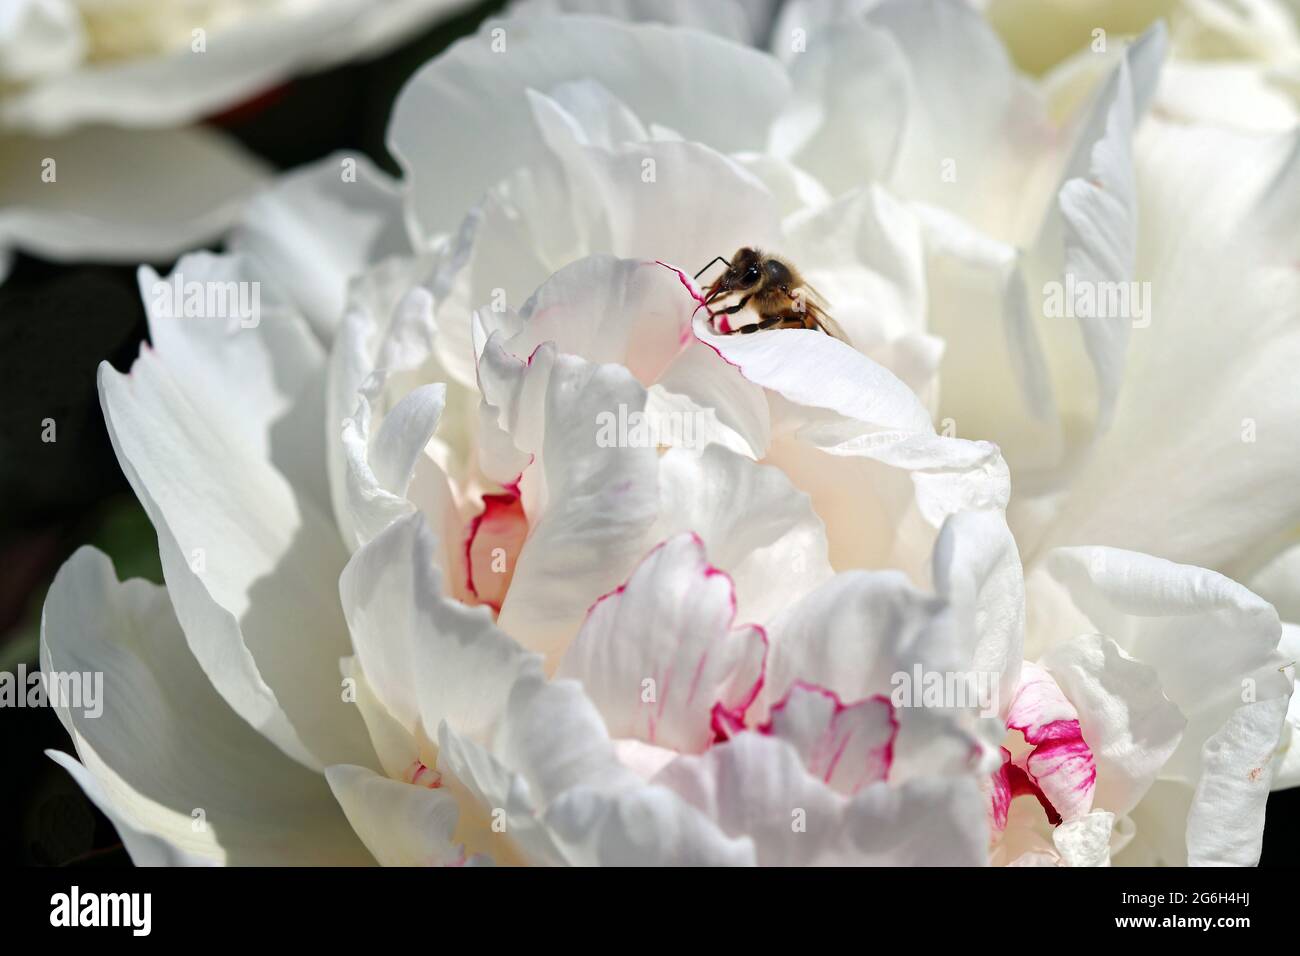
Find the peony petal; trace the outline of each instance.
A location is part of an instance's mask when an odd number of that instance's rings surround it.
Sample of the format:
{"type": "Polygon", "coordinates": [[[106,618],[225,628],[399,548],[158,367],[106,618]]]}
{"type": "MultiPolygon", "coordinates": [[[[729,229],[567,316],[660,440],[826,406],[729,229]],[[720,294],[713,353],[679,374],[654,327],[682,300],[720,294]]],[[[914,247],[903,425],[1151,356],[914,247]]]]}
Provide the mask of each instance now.
{"type": "Polygon", "coordinates": [[[1244,580],[1254,569],[1246,564],[1260,541],[1296,524],[1300,512],[1295,483],[1285,479],[1296,471],[1300,446],[1285,440],[1295,416],[1293,392],[1271,388],[1300,357],[1296,304],[1300,299],[1300,273],[1293,267],[1298,248],[1284,220],[1294,221],[1294,172],[1300,165],[1294,137],[1248,137],[1202,128],[1177,127],[1151,119],[1143,125],[1137,144],[1138,189],[1143,205],[1136,274],[1150,282],[1150,327],[1135,329],[1130,342],[1125,387],[1118,400],[1113,426],[1074,473],[1069,493],[1034,524],[1027,559],[1055,546],[1097,543],[1158,554],[1180,562],[1226,570],[1244,580]],[[1224,322],[1223,315],[1251,315],[1248,323],[1224,322]]]}
{"type": "Polygon", "coordinates": [[[257,262],[292,298],[325,343],[330,341],[343,316],[349,278],[386,258],[411,254],[402,216],[402,199],[395,183],[364,156],[338,153],[279,178],[274,186],[251,201],[229,239],[230,248],[257,262]]]}
{"type": "Polygon", "coordinates": [[[734,584],[739,620],[765,622],[792,605],[830,577],[824,528],[805,495],[796,490],[778,469],[757,464],[715,445],[697,455],[674,448],[659,459],[659,517],[651,536],[659,540],[682,531],[698,534],[714,563],[726,570],[734,584]]]}
{"type": "MultiPolygon", "coordinates": [[[[360,399],[356,415],[343,423],[343,448],[347,457],[346,488],[348,523],[353,535],[353,544],[359,546],[370,540],[395,519],[417,511],[417,506],[411,499],[411,485],[418,467],[428,473],[428,481],[439,488],[438,501],[430,516],[441,523],[439,530],[444,535],[453,533],[459,523],[446,477],[434,462],[425,460],[424,451],[437,428],[445,406],[446,386],[439,383],[421,386],[408,394],[385,416],[376,434],[371,438],[371,407],[364,394],[360,399]]],[[[459,562],[444,555],[442,564],[445,570],[459,569],[459,562]]]]}
{"type": "Polygon", "coordinates": [[[709,564],[702,539],[691,533],[667,539],[648,554],[625,584],[597,601],[560,663],[556,676],[578,679],[600,711],[613,737],[632,738],[684,752],[703,752],[714,738],[712,717],[715,707],[742,715],[759,690],[766,651],[766,637],[757,626],[734,627],[736,610],[734,587],[726,573],[709,564]]]}
{"type": "Polygon", "coordinates": [[[1033,205],[1025,198],[1046,192],[1035,180],[1032,162],[1052,141],[1052,132],[1027,80],[1016,73],[995,33],[970,5],[939,0],[880,3],[868,13],[868,23],[891,34],[907,61],[911,110],[906,135],[890,186],[901,196],[944,207],[979,225],[996,238],[1014,240],[1022,210],[1033,205]]]}
{"type": "Polygon", "coordinates": [[[889,700],[882,695],[849,704],[843,703],[833,691],[800,682],[772,707],[768,720],[759,730],[791,743],[799,754],[807,771],[840,793],[851,796],[870,783],[885,780],[888,776],[898,724],[889,700]]]}
{"type": "Polygon", "coordinates": [[[807,774],[793,747],[783,741],[757,733],[744,733],[700,756],[682,756],[663,770],[655,781],[676,791],[735,839],[745,835],[753,841],[758,865],[982,865],[986,860],[987,834],[983,799],[973,778],[919,780],[899,787],[882,784],[868,786],[850,801],[807,774]]]}
{"type": "Polygon", "coordinates": [[[325,4],[275,4],[214,27],[203,35],[204,49],[192,50],[191,22],[178,10],[183,40],[177,48],[158,50],[55,75],[8,96],[0,116],[5,123],[57,132],[85,122],[105,122],[122,126],[172,126],[193,121],[275,86],[298,72],[326,66],[377,51],[426,22],[461,5],[461,0],[398,0],[376,7],[365,0],[341,0],[325,4]]]}
{"type": "Polygon", "coordinates": [[[267,172],[263,165],[222,134],[209,128],[138,130],[90,127],[46,139],[4,133],[0,155],[0,256],[11,246],[54,261],[92,260],[136,264],[143,260],[166,260],[215,239],[236,220],[241,204],[265,183],[267,172]],[[47,171],[57,178],[45,182],[47,171]]]}
{"type": "Polygon", "coordinates": [[[564,849],[569,860],[578,866],[752,866],[755,858],[752,843],[747,836],[728,837],[696,809],[665,787],[649,786],[609,795],[578,787],[567,792],[547,809],[544,820],[564,849]]]}
{"type": "Polygon", "coordinates": [[[222,406],[204,406],[195,383],[179,381],[169,362],[146,348],[125,377],[103,363],[99,378],[101,401],[118,460],[158,533],[165,579],[189,646],[213,684],[234,710],[294,757],[315,770],[334,762],[369,763],[373,757],[356,711],[341,700],[337,660],[347,653],[346,630],[336,597],[336,583],[345,555],[335,528],[309,500],[298,495],[247,440],[222,406]]]}
{"type": "Polygon", "coordinates": [[[974,642],[970,651],[971,668],[976,672],[997,675],[997,701],[1009,702],[1018,682],[1023,653],[1025,622],[1025,594],[1023,574],[1015,542],[1001,513],[994,511],[959,512],[946,521],[934,549],[933,574],[936,593],[946,599],[974,642]]]}
{"type": "MultiPolygon", "coordinates": [[[[617,416],[622,406],[630,413],[643,410],[646,394],[624,368],[592,365],[574,356],[557,355],[550,345],[542,346],[526,366],[500,357],[503,374],[515,376],[516,394],[494,396],[495,388],[484,382],[485,400],[504,408],[503,422],[519,450],[537,456],[523,477],[523,506],[532,528],[516,562],[513,580],[500,612],[499,625],[528,648],[542,653],[553,669],[592,602],[622,581],[651,544],[646,537],[657,510],[656,452],[650,447],[602,447],[597,438],[602,416],[617,416]]],[[[500,348],[490,341],[484,356],[500,348]]]]}
{"type": "MultiPolygon", "coordinates": [[[[793,97],[770,131],[770,151],[814,174],[832,194],[839,195],[864,183],[889,181],[904,141],[905,120],[912,94],[905,57],[894,37],[860,19],[840,19],[833,29],[818,33],[806,46],[789,59],[793,97]]],[[[788,29],[776,34],[794,40],[788,29]]],[[[806,29],[807,21],[798,21],[798,26],[806,29]]]]}
{"type": "Polygon", "coordinates": [[[389,131],[390,148],[411,178],[416,218],[427,233],[450,232],[463,213],[464,197],[478,197],[518,166],[532,167],[544,146],[530,121],[526,88],[545,92],[566,81],[591,78],[600,83],[645,123],[657,123],[678,131],[687,141],[714,142],[729,150],[758,149],[769,121],[788,95],[788,84],[777,64],[757,52],[695,31],[648,25],[626,25],[599,18],[566,17],[489,21],[476,36],[463,39],[416,74],[398,97],[389,131]],[[710,109],[702,112],[694,107],[699,90],[710,90],[710,109]],[[444,137],[438,130],[456,128],[456,137],[444,137]],[[436,129],[426,121],[429,115],[441,117],[436,129]]]}
{"type": "Polygon", "coordinates": [[[184,862],[293,865],[364,862],[366,855],[329,796],[320,776],[296,764],[236,714],[214,689],[188,648],[164,589],[139,580],[118,584],[109,558],[91,548],[80,548],[60,570],[47,597],[42,624],[42,671],[53,680],[77,674],[103,675],[97,701],[55,699],[55,710],[71,737],[85,769],[64,755],[51,755],[83,784],[89,796],[122,828],[120,834],[139,865],[184,862]]]}
{"type": "Polygon", "coordinates": [[[315,504],[327,507],[329,500],[324,481],[325,449],[320,428],[325,357],[323,349],[296,308],[273,282],[264,282],[246,257],[199,252],[182,257],[165,280],[147,265],[138,269],[137,282],[145,306],[153,348],[190,387],[204,407],[229,409],[229,422],[240,432],[240,438],[274,466],[300,491],[309,495],[315,504]],[[190,299],[196,292],[203,304],[204,315],[187,315],[190,299]],[[240,368],[240,388],[231,389],[231,368],[240,368]],[[216,314],[207,314],[208,302],[218,306],[216,314]]]}
{"type": "Polygon", "coordinates": [[[776,0],[717,0],[703,5],[694,0],[513,0],[508,11],[513,16],[536,17],[562,14],[592,16],[606,16],[624,22],[651,22],[668,24],[706,31],[748,45],[756,45],[765,31],[767,18],[776,0]]]}
{"type": "Polygon", "coordinates": [[[335,765],[326,769],[326,777],[337,800],[360,838],[377,861],[384,866],[436,866],[459,865],[464,862],[464,850],[451,842],[459,814],[456,798],[444,790],[412,785],[381,776],[366,768],[348,765],[335,765]]]}
{"type": "Polygon", "coordinates": [[[1038,665],[1026,662],[1021,671],[1021,679],[1007,710],[1007,728],[1022,732],[1026,742],[1035,746],[1025,760],[1025,770],[1063,820],[1073,820],[1087,813],[1093,804],[1097,773],[1095,758],[1081,731],[1078,711],[1062,692],[1050,673],[1038,665]]]}
{"type": "MultiPolygon", "coordinates": [[[[1054,551],[1045,564],[1097,631],[1114,640],[1128,655],[1154,668],[1164,692],[1188,721],[1180,745],[1163,769],[1161,776],[1194,785],[1200,776],[1200,750],[1208,738],[1219,730],[1245,700],[1289,696],[1290,679],[1278,669],[1287,662],[1277,651],[1281,630],[1274,608],[1238,584],[1211,571],[1180,565],[1149,556],[1106,548],[1071,548],[1054,551]]],[[[1057,632],[1048,643],[1057,643],[1075,635],[1057,632]]]]}
{"type": "Polygon", "coordinates": [[[1094,757],[1096,766],[1096,788],[1094,804],[1122,816],[1132,811],[1143,798],[1180,742],[1187,720],[1163,694],[1156,671],[1126,655],[1115,642],[1098,635],[1082,635],[1053,648],[1040,661],[1078,711],[1080,731],[1094,757]]]}
{"type": "Polygon", "coordinates": [[[447,595],[434,559],[439,544],[419,513],[395,521],[353,555],[342,575],[338,586],[352,638],[366,681],[394,718],[417,740],[435,741],[443,721],[470,739],[490,740],[504,715],[513,683],[520,674],[537,667],[539,663],[495,627],[487,610],[467,608],[447,595]]]}
{"type": "Polygon", "coordinates": [[[1284,695],[1244,705],[1233,712],[1221,728],[1206,740],[1201,752],[1202,770],[1187,819],[1187,848],[1189,865],[1253,866],[1258,864],[1262,845],[1265,813],[1272,773],[1270,761],[1284,727],[1288,700],[1284,695]]]}
{"type": "Polygon", "coordinates": [[[1110,848],[1112,832],[1117,815],[1107,811],[1094,811],[1072,820],[1065,822],[1053,830],[1052,839],[1065,865],[1073,867],[1102,867],[1110,865],[1110,848]]]}

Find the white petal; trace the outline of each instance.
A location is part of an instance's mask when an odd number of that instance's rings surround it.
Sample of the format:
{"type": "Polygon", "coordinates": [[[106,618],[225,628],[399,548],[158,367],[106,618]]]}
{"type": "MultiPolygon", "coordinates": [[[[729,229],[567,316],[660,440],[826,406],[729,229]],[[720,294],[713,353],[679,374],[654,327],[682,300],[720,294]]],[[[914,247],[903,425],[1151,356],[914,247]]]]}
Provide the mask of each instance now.
{"type": "Polygon", "coordinates": [[[945,522],[935,548],[933,574],[936,593],[948,600],[965,631],[974,641],[969,653],[972,671],[997,675],[998,701],[1009,702],[1018,681],[1023,654],[1025,621],[1025,594],[1023,572],[1015,542],[1000,511],[960,511],[945,522]]]}
{"type": "Polygon", "coordinates": [[[927,780],[896,787],[885,784],[870,785],[850,801],[806,774],[793,748],[784,742],[755,733],[744,733],[700,756],[682,756],[663,770],[655,780],[679,793],[732,837],[748,836],[753,842],[759,865],[980,865],[985,861],[987,836],[983,799],[973,779],[927,780]]]}
{"type": "Polygon", "coordinates": [[[1181,740],[1186,721],[1179,709],[1164,696],[1155,670],[1129,657],[1111,640],[1099,635],[1082,635],[1052,649],[1041,661],[1077,710],[1082,735],[1095,759],[1097,777],[1094,804],[1121,816],[1129,813],[1142,799],[1181,740]]]}
{"type": "Polygon", "coordinates": [[[233,223],[243,202],[266,182],[267,170],[222,133],[203,127],[162,130],[129,130],[90,127],[46,139],[4,133],[0,150],[0,252],[12,245],[54,261],[92,260],[135,264],[143,260],[165,260],[212,240],[233,223]],[[57,178],[48,182],[43,178],[49,171],[57,178]]]}
{"type": "Polygon", "coordinates": [[[336,798],[358,835],[378,862],[385,866],[424,866],[457,865],[464,861],[463,852],[452,841],[459,813],[455,798],[444,790],[427,788],[390,779],[365,768],[349,765],[335,765],[326,769],[326,777],[336,798]]]}
{"type": "Polygon", "coordinates": [[[710,446],[698,455],[674,448],[662,456],[659,463],[660,515],[651,536],[659,540],[685,530],[699,535],[714,564],[728,572],[735,585],[737,612],[740,621],[764,623],[830,578],[825,531],[807,497],[793,487],[779,469],[756,464],[719,446],[710,446]]]}
{"type": "Polygon", "coordinates": [[[789,104],[771,128],[770,151],[812,172],[831,193],[836,195],[868,182],[887,181],[891,176],[904,139],[904,118],[912,97],[907,66],[895,38],[861,19],[844,19],[806,44],[806,48],[789,59],[793,94],[789,104]]]}
{"type": "Polygon", "coordinates": [[[753,45],[762,37],[774,0],[717,0],[703,5],[693,0],[514,0],[509,7],[510,15],[526,17],[566,14],[606,16],[626,22],[657,22],[708,31],[744,44],[753,45]]]}
{"type": "Polygon", "coordinates": [[[355,553],[343,572],[338,586],[352,637],[366,680],[387,709],[410,734],[432,742],[444,720],[459,733],[474,739],[489,740],[502,718],[515,679],[520,673],[536,667],[538,662],[495,627],[486,608],[468,608],[447,595],[434,558],[439,544],[420,515],[416,514],[396,521],[355,553]]]}
{"type": "Polygon", "coordinates": [[[542,347],[527,366],[514,368],[521,389],[505,413],[518,448],[537,457],[523,477],[524,505],[531,531],[516,561],[514,575],[499,618],[499,626],[528,648],[542,653],[552,668],[578,628],[588,606],[623,580],[652,543],[645,538],[658,510],[657,455],[652,447],[600,447],[597,428],[603,414],[617,416],[621,405],[630,412],[643,410],[646,394],[625,369],[614,366],[595,366],[573,356],[557,355],[550,345],[542,347]],[[520,404],[533,396],[536,404],[520,404]]]}
{"type": "Polygon", "coordinates": [[[52,132],[85,122],[104,122],[122,126],[180,125],[230,106],[309,68],[328,65],[385,44],[443,7],[404,1],[385,4],[377,16],[375,7],[360,0],[326,3],[279,5],[261,8],[257,14],[238,17],[204,35],[205,48],[197,54],[191,47],[190,23],[179,8],[175,12],[183,39],[178,48],[167,48],[63,73],[27,87],[8,99],[0,115],[6,122],[52,132]]]}
{"type": "Polygon", "coordinates": [[[914,3],[877,4],[868,15],[869,24],[889,32],[902,50],[909,68],[911,115],[891,185],[899,195],[949,208],[1000,238],[1012,239],[1025,195],[1035,192],[1027,159],[1037,156],[1051,135],[1040,104],[1025,79],[1016,73],[995,33],[968,4],[920,0],[914,3]],[[955,172],[955,177],[944,176],[946,167],[955,172]]]}
{"type": "Polygon", "coordinates": [[[72,737],[85,771],[68,758],[54,757],[87,786],[87,792],[123,829],[121,834],[137,863],[222,862],[237,864],[358,863],[366,856],[330,797],[321,777],[294,763],[244,721],[218,695],[188,649],[165,590],[137,579],[119,585],[107,556],[83,547],[60,569],[46,601],[42,630],[42,670],[47,674],[102,673],[102,688],[95,708],[90,700],[56,701],[56,712],[72,737]]]}
{"type": "Polygon", "coordinates": [[[405,232],[400,194],[392,181],[364,156],[338,153],[280,178],[273,188],[252,199],[228,241],[231,249],[245,252],[290,295],[324,341],[329,342],[342,317],[349,278],[388,257],[410,254],[410,245],[405,232]]]}
{"type": "Polygon", "coordinates": [[[548,808],[544,820],[560,842],[569,860],[579,866],[752,866],[755,858],[751,841],[745,835],[727,837],[699,811],[666,787],[647,786],[609,795],[579,787],[570,790],[548,808]]]}
{"type": "Polygon", "coordinates": [[[1077,867],[1110,866],[1110,847],[1112,831],[1117,814],[1106,811],[1094,811],[1073,820],[1064,822],[1053,830],[1052,839],[1066,866],[1077,867]]]}
{"type": "MultiPolygon", "coordinates": [[[[372,437],[371,403],[362,394],[356,413],[343,424],[343,445],[347,466],[345,478],[347,516],[353,544],[359,546],[372,539],[392,521],[417,511],[411,487],[418,469],[423,469],[426,485],[438,491],[430,516],[443,536],[457,533],[459,521],[445,474],[423,453],[437,428],[445,406],[446,386],[436,383],[418,387],[406,395],[390,410],[372,437]]],[[[442,566],[449,571],[461,565],[443,554],[442,566]]]]}
{"type": "Polygon", "coordinates": [[[66,0],[16,0],[0,12],[0,75],[6,83],[18,84],[35,80],[75,68],[85,55],[87,43],[84,26],[76,6],[66,0]]]}
{"type": "Polygon", "coordinates": [[[411,177],[417,219],[428,233],[454,229],[466,207],[518,166],[532,166],[543,145],[530,120],[526,88],[545,92],[566,81],[587,77],[598,81],[645,123],[657,123],[677,130],[686,140],[717,144],[728,151],[759,148],[769,120],[788,95],[788,83],[776,63],[757,52],[699,32],[648,25],[631,26],[593,17],[514,19],[486,24],[479,34],[460,41],[414,76],[397,99],[389,132],[390,147],[411,177]],[[701,111],[694,106],[699,90],[709,90],[710,109],[701,111]],[[501,30],[507,53],[494,52],[492,30],[501,30]],[[444,129],[457,129],[455,138],[442,135],[444,129]],[[428,116],[439,116],[439,124],[430,125],[428,116]]]}
{"type": "Polygon", "coordinates": [[[181,257],[168,277],[162,278],[147,265],[139,268],[137,282],[145,305],[153,348],[194,392],[204,407],[229,409],[228,421],[240,432],[239,437],[284,474],[291,484],[324,508],[330,503],[326,486],[324,437],[320,429],[325,356],[322,348],[297,308],[285,298],[277,284],[263,280],[246,257],[199,252],[181,257]],[[195,289],[203,301],[217,306],[216,314],[186,315],[186,306],[195,289]],[[231,369],[239,368],[239,388],[231,388],[231,369]]]}
{"type": "Polygon", "coordinates": [[[1149,118],[1137,139],[1138,187],[1144,205],[1136,274],[1150,282],[1150,327],[1134,329],[1129,348],[1128,369],[1111,428],[1073,475],[1071,488],[1054,515],[1034,537],[1037,548],[1101,542],[1201,566],[1225,569],[1244,580],[1253,570],[1244,559],[1280,528],[1293,528],[1300,513],[1296,483],[1287,480],[1300,462],[1300,446],[1284,439],[1296,415],[1294,390],[1272,388],[1300,358],[1300,334],[1296,320],[1300,291],[1294,231],[1281,223],[1295,220],[1295,179],[1300,161],[1293,137],[1245,137],[1199,127],[1176,127],[1149,118]],[[1249,322],[1224,322],[1223,315],[1250,315],[1249,322]]]}
{"type": "Polygon", "coordinates": [[[1239,707],[1217,732],[1207,739],[1201,752],[1202,770],[1187,820],[1188,865],[1255,866],[1258,862],[1262,846],[1265,811],[1271,780],[1271,760],[1285,721],[1287,697],[1275,697],[1239,707]]]}
{"type": "Polygon", "coordinates": [[[341,700],[338,659],[348,653],[346,629],[337,599],[337,577],[346,556],[336,530],[308,499],[299,496],[246,439],[223,407],[198,404],[195,384],[179,381],[166,360],[145,348],[127,377],[102,364],[99,385],[105,417],[118,459],[158,533],[165,579],[189,646],[218,691],[236,711],[295,758],[316,769],[333,762],[368,763],[372,758],[356,711],[341,700]]]}

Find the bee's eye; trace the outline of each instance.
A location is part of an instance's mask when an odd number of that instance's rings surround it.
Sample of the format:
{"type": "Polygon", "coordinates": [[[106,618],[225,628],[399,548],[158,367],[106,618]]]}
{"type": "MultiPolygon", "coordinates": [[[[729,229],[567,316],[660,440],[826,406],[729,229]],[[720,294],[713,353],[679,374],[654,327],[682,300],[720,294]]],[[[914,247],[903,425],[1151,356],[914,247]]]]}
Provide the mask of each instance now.
{"type": "Polygon", "coordinates": [[[760,279],[760,271],[757,265],[750,265],[743,274],[742,280],[747,286],[755,283],[760,279]]]}

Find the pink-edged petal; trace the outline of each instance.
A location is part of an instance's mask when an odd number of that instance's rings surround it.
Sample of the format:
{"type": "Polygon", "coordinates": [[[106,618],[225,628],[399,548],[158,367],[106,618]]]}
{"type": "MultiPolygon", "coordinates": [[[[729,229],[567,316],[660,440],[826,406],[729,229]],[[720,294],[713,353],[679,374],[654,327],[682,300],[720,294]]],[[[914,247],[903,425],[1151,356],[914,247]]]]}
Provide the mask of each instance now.
{"type": "Polygon", "coordinates": [[[1025,759],[1025,770],[1063,820],[1073,819],[1091,810],[1096,782],[1096,762],[1080,730],[1078,713],[1048,672],[1038,665],[1026,663],[1021,670],[1021,679],[1007,712],[1007,727],[1021,732],[1027,742],[1035,747],[1025,759]]]}
{"type": "Polygon", "coordinates": [[[708,563],[703,542],[693,534],[682,534],[660,544],[641,562],[626,584],[597,601],[561,662],[557,674],[578,679],[602,713],[611,734],[688,752],[702,752],[715,737],[711,721],[716,707],[739,719],[756,696],[762,679],[767,640],[760,627],[734,627],[735,599],[731,578],[708,563]]]}
{"type": "Polygon", "coordinates": [[[807,771],[841,793],[852,796],[869,783],[885,780],[888,776],[898,724],[891,702],[882,695],[846,704],[832,691],[810,684],[798,683],[771,709],[767,723],[758,729],[791,743],[799,754],[807,771]]]}

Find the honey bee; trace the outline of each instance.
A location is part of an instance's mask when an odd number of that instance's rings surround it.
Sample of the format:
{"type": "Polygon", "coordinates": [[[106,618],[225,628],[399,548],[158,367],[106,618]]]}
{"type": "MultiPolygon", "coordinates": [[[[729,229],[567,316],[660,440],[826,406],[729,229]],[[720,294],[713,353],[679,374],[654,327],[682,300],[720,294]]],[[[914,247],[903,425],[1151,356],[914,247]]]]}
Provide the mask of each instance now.
{"type": "Polygon", "coordinates": [[[720,331],[745,334],[776,328],[818,330],[847,343],[843,330],[827,315],[825,302],[802,278],[795,268],[785,261],[756,249],[745,247],[737,251],[730,262],[719,255],[695,275],[696,280],[716,262],[722,261],[728,268],[706,289],[703,304],[714,318],[734,315],[749,307],[759,318],[755,322],[732,327],[728,320],[720,331]],[[723,307],[713,307],[734,297],[737,301],[723,307]]]}

